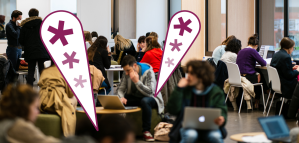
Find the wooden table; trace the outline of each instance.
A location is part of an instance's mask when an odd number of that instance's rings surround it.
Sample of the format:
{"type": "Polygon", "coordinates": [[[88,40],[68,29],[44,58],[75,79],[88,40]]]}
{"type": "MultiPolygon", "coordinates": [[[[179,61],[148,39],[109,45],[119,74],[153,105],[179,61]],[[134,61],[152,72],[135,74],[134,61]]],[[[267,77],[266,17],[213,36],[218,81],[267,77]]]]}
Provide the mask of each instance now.
{"type": "Polygon", "coordinates": [[[114,89],[113,85],[114,79],[114,72],[117,71],[119,72],[124,70],[121,68],[111,68],[109,69],[105,69],[107,72],[107,77],[111,87],[111,90],[110,95],[114,95],[114,89]]]}
{"type": "MultiPolygon", "coordinates": [[[[137,107],[139,108],[133,109],[123,110],[109,109],[105,109],[102,107],[96,107],[96,114],[107,114],[105,115],[110,114],[117,114],[130,113],[137,112],[141,111],[141,108],[137,107]]],[[[77,112],[81,113],[85,113],[84,110],[77,110],[77,112]]]]}
{"type": "Polygon", "coordinates": [[[266,137],[265,133],[263,132],[252,132],[250,133],[245,133],[235,134],[231,136],[230,135],[230,139],[238,142],[243,142],[242,137],[246,136],[250,136],[263,135],[266,137]]]}

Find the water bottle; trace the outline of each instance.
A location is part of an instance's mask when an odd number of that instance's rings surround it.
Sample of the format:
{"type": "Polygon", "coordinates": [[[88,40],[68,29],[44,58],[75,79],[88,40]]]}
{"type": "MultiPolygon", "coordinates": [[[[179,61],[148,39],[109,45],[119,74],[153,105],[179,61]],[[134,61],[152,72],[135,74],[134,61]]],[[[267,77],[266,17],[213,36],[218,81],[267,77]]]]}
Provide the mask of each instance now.
{"type": "Polygon", "coordinates": [[[203,57],[203,61],[205,61],[205,57],[203,57]]]}

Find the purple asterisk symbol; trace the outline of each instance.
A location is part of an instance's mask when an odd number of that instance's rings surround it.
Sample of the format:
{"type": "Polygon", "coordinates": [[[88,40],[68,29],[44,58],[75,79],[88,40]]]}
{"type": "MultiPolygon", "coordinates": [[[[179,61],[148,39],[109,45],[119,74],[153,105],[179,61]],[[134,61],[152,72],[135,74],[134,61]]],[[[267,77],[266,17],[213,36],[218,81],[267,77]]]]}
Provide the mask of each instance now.
{"type": "Polygon", "coordinates": [[[179,52],[180,50],[179,46],[182,46],[182,43],[177,43],[177,39],[175,39],[174,43],[171,43],[170,41],[170,45],[174,47],[170,50],[174,51],[176,48],[179,52]]]}
{"type": "Polygon", "coordinates": [[[79,63],[79,60],[74,58],[76,54],[77,53],[73,51],[70,57],[65,51],[64,55],[67,59],[63,61],[62,62],[64,66],[66,64],[69,63],[69,68],[72,69],[73,67],[73,63],[79,63]]]}
{"type": "Polygon", "coordinates": [[[50,41],[52,44],[56,43],[57,40],[60,39],[63,45],[64,46],[68,44],[67,39],[66,41],[65,35],[69,35],[73,34],[73,29],[70,29],[64,30],[64,21],[59,21],[58,29],[55,28],[51,26],[49,26],[48,31],[55,34],[50,40],[50,41]]]}
{"type": "Polygon", "coordinates": [[[76,88],[79,84],[80,85],[82,89],[84,87],[83,83],[88,81],[86,79],[82,80],[82,75],[79,75],[79,79],[75,78],[74,79],[77,83],[75,85],[76,88]]]}
{"type": "Polygon", "coordinates": [[[186,22],[184,22],[182,17],[180,17],[179,20],[180,24],[178,25],[174,25],[174,29],[180,29],[180,31],[179,35],[182,36],[183,36],[185,30],[190,33],[192,32],[192,29],[187,26],[192,22],[189,18],[186,22]]]}
{"type": "Polygon", "coordinates": [[[168,67],[170,67],[170,65],[174,65],[173,60],[174,62],[174,59],[170,60],[170,58],[167,59],[169,60],[164,63],[168,64],[168,67]]]}

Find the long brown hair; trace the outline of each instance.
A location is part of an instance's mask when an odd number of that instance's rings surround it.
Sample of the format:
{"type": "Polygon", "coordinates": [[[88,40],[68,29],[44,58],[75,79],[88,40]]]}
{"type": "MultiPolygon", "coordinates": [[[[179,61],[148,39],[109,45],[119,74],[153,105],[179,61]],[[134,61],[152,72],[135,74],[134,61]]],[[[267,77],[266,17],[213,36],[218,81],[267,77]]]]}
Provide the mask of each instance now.
{"type": "Polygon", "coordinates": [[[94,44],[92,42],[92,37],[90,32],[88,31],[84,31],[85,40],[87,43],[88,41],[90,45],[94,44]]]}
{"type": "MultiPolygon", "coordinates": [[[[130,48],[132,44],[131,40],[127,39],[126,40],[123,36],[119,35],[116,35],[114,39],[115,45],[119,45],[118,48],[119,46],[119,50],[124,51],[122,50],[126,49],[130,48]]],[[[114,51],[116,51],[115,49],[114,51]]]]}
{"type": "Polygon", "coordinates": [[[221,44],[222,45],[227,45],[229,41],[236,38],[234,35],[230,35],[232,36],[226,37],[228,38],[224,40],[221,44]]]}
{"type": "Polygon", "coordinates": [[[4,91],[0,100],[0,120],[7,119],[11,119],[18,118],[16,117],[22,118],[28,121],[28,117],[30,113],[30,106],[38,97],[38,93],[33,90],[32,87],[24,84],[20,85],[17,85],[9,84],[4,91]]]}
{"type": "Polygon", "coordinates": [[[153,36],[149,36],[144,40],[146,41],[147,49],[144,51],[146,52],[155,48],[161,48],[161,46],[158,42],[158,40],[157,42],[158,38],[153,36]]]}
{"type": "Polygon", "coordinates": [[[108,41],[106,37],[102,36],[99,36],[91,46],[92,47],[88,48],[87,53],[88,51],[88,57],[89,61],[93,61],[94,56],[97,51],[98,48],[101,48],[107,50],[107,45],[108,41]]]}

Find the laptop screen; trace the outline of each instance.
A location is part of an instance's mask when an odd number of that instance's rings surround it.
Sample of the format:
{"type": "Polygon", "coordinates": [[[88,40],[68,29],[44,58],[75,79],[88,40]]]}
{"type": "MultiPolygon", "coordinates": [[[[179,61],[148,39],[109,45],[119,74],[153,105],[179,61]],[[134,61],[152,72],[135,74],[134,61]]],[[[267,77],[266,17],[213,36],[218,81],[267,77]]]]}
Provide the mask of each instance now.
{"type": "Polygon", "coordinates": [[[275,53],[275,51],[270,51],[270,49],[267,53],[267,57],[265,58],[269,59],[267,58],[272,58],[275,53]]]}
{"type": "Polygon", "coordinates": [[[259,122],[268,138],[271,139],[286,137],[290,136],[289,135],[289,129],[286,123],[285,122],[284,118],[281,116],[274,116],[270,117],[264,117],[258,118],[259,122]]]}

